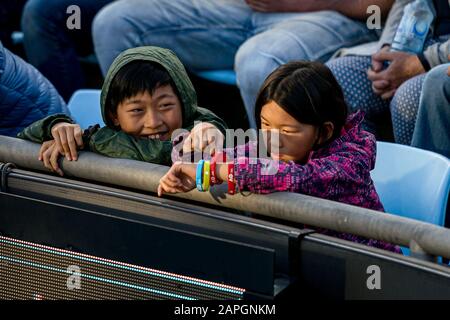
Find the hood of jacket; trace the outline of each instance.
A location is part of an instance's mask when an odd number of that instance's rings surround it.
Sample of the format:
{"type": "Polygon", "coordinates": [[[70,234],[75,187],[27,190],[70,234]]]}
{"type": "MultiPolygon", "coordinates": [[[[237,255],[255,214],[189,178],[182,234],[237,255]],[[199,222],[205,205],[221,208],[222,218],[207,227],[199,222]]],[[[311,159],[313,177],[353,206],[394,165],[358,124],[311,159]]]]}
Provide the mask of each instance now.
{"type": "Polygon", "coordinates": [[[169,74],[176,86],[183,109],[183,127],[188,127],[193,123],[197,108],[197,96],[193,86],[183,65],[175,54],[171,50],[152,46],[147,46],[129,49],[121,53],[114,61],[110,67],[104,81],[101,93],[101,106],[102,116],[105,124],[109,125],[111,123],[107,119],[105,111],[105,104],[112,81],[120,69],[131,62],[138,61],[145,61],[157,63],[163,67],[169,74]]]}

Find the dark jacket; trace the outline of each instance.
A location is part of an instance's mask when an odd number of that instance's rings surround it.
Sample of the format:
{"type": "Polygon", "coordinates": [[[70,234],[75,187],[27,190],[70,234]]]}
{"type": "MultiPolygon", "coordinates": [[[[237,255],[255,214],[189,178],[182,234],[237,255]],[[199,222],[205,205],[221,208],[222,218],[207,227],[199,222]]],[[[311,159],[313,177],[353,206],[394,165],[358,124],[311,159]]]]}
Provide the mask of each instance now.
{"type": "Polygon", "coordinates": [[[55,113],[68,113],[65,103],[54,87],[37,69],[9,51],[0,43],[0,135],[15,136],[22,130],[37,120],[55,113]]]}
{"type": "MultiPolygon", "coordinates": [[[[209,110],[197,106],[197,98],[196,93],[183,65],[172,51],[156,47],[140,47],[127,50],[118,56],[111,66],[105,79],[101,94],[101,100],[102,116],[107,126],[96,131],[89,139],[89,150],[109,157],[124,158],[161,164],[171,165],[172,142],[133,137],[111,126],[105,114],[105,103],[112,80],[119,70],[128,63],[139,60],[156,62],[166,69],[176,85],[183,108],[183,128],[190,131],[194,126],[195,121],[207,122],[214,125],[225,134],[226,123],[209,110]]],[[[55,123],[63,121],[73,122],[70,118],[64,115],[55,115],[36,122],[19,134],[19,137],[41,143],[51,139],[51,128],[55,123]]]]}

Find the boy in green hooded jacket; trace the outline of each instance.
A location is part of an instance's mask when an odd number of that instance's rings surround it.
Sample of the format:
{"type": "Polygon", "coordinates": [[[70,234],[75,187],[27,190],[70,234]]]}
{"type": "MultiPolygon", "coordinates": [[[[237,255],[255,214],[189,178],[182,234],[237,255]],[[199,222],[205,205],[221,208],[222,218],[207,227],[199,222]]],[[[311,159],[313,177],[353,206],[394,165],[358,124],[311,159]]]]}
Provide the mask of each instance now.
{"type": "Polygon", "coordinates": [[[120,54],[111,65],[103,85],[101,95],[101,111],[106,126],[99,129],[98,125],[82,132],[81,128],[68,116],[63,114],[54,114],[34,123],[19,133],[18,137],[42,144],[39,157],[46,167],[63,175],[57,163],[58,158],[61,154],[70,160],[77,160],[77,149],[87,149],[109,157],[124,158],[166,165],[172,165],[171,156],[173,144],[170,139],[175,130],[183,128],[190,131],[189,144],[194,143],[197,150],[202,149],[214,141],[218,142],[217,136],[224,136],[226,128],[226,123],[209,110],[198,107],[196,93],[183,65],[171,50],[155,47],[140,47],[127,50],[120,54]],[[194,142],[193,136],[198,137],[194,142]]]}

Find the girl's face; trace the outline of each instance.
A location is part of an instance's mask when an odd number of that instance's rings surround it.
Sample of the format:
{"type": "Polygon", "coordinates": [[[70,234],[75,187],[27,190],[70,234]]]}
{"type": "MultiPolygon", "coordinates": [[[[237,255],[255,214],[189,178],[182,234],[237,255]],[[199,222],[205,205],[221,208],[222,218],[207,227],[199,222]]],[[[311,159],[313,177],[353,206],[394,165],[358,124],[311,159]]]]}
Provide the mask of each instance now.
{"type": "Polygon", "coordinates": [[[261,129],[265,130],[269,130],[273,129],[278,130],[279,138],[279,144],[275,141],[271,143],[270,135],[268,132],[268,138],[267,147],[268,151],[271,155],[272,159],[284,161],[292,161],[303,164],[307,162],[309,154],[316,142],[320,144],[319,129],[317,126],[301,123],[284,111],[275,101],[271,101],[262,107],[260,116],[261,120],[261,129]],[[278,152],[275,147],[271,151],[271,145],[278,146],[278,152]]]}

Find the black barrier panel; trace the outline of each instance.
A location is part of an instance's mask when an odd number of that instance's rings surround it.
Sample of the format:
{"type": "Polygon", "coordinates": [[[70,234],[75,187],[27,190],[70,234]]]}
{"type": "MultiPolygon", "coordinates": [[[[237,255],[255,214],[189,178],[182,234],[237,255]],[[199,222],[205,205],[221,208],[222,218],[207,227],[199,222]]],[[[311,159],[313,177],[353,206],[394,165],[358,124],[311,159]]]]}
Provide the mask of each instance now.
{"type": "Polygon", "coordinates": [[[297,243],[300,238],[312,231],[251,218],[245,215],[227,212],[225,208],[214,209],[190,203],[155,197],[151,195],[84,182],[28,172],[19,173],[14,172],[8,176],[8,189],[9,193],[65,206],[74,207],[123,219],[132,220],[141,223],[150,224],[228,240],[236,242],[249,244],[259,247],[269,248],[275,250],[275,273],[287,275],[292,272],[291,263],[298,256],[297,243]]]}
{"type": "Polygon", "coordinates": [[[59,299],[180,299],[186,300],[209,299],[242,299],[245,290],[156,270],[127,264],[82,254],[0,236],[0,299],[34,299],[38,300],[59,299]]]}
{"type": "Polygon", "coordinates": [[[308,288],[311,299],[314,295],[332,299],[425,299],[450,299],[450,267],[416,259],[322,235],[315,234],[306,236],[301,243],[300,274],[300,287],[308,288]]]}
{"type": "Polygon", "coordinates": [[[0,193],[0,231],[3,236],[63,249],[121,262],[219,283],[237,287],[263,295],[273,295],[274,285],[274,251],[270,249],[182,231],[96,213],[19,196],[0,193]]]}
{"type": "Polygon", "coordinates": [[[157,198],[147,194],[18,170],[8,176],[8,194],[0,194],[0,230],[5,236],[98,256],[105,258],[216,282],[246,289],[243,299],[256,297],[271,298],[296,306],[301,299],[321,298],[352,299],[450,299],[450,271],[448,267],[407,257],[322,235],[312,234],[310,230],[300,230],[287,221],[285,226],[279,219],[277,223],[226,212],[224,208],[213,209],[178,201],[157,198]],[[159,242],[172,244],[173,251],[165,252],[160,248],[161,260],[147,253],[156,248],[159,242]],[[377,286],[376,273],[380,269],[380,290],[377,286]]]}

